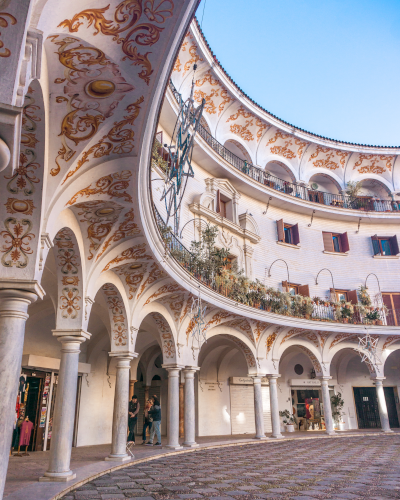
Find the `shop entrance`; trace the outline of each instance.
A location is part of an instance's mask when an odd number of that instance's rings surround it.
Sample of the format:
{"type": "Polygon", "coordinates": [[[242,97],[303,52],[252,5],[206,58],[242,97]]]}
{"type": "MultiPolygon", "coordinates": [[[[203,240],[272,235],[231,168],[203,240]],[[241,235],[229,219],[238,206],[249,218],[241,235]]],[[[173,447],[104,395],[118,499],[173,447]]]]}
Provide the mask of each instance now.
{"type": "MultiPolygon", "coordinates": [[[[361,388],[353,388],[358,421],[358,426],[360,429],[381,428],[377,396],[375,387],[365,387],[361,388]]],[[[399,427],[399,424],[393,387],[384,387],[385,398],[387,407],[390,427],[399,427]]]]}

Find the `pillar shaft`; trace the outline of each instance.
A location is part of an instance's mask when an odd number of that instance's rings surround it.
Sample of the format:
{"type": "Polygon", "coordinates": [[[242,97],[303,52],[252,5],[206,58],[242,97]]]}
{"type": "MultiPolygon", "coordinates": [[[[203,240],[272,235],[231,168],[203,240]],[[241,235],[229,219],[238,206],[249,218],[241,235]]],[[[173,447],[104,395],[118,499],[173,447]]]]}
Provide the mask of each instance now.
{"type": "Polygon", "coordinates": [[[326,434],[331,435],[335,435],[333,419],[332,415],[331,402],[329,391],[328,381],[331,377],[321,378],[321,386],[322,396],[324,415],[326,430],[326,434]]]}
{"type": "Polygon", "coordinates": [[[116,378],[113,415],[111,454],[105,459],[112,461],[124,461],[132,459],[126,452],[127,436],[128,422],[130,365],[133,357],[125,354],[120,356],[111,353],[109,354],[117,358],[116,371],[116,378]]]}
{"type": "Polygon", "coordinates": [[[184,401],[184,433],[185,439],[183,445],[189,447],[197,447],[198,445],[195,440],[195,400],[194,381],[194,377],[196,369],[192,368],[186,368],[184,371],[185,380],[184,391],[185,400],[184,401]]]}
{"type": "Polygon", "coordinates": [[[184,401],[185,397],[184,392],[184,384],[180,382],[179,387],[179,436],[180,438],[184,437],[185,433],[184,432],[184,406],[185,408],[184,401]]]}
{"type": "Polygon", "coordinates": [[[280,431],[280,422],[279,409],[278,398],[277,379],[280,375],[268,375],[269,380],[270,392],[271,415],[272,427],[272,433],[271,438],[284,438],[280,431]]]}
{"type": "Polygon", "coordinates": [[[64,336],[55,330],[53,334],[57,336],[62,345],[61,350],[61,356],[60,369],[58,377],[58,387],[53,419],[53,427],[50,454],[49,467],[41,480],[46,481],[67,481],[72,479],[77,476],[70,469],[70,463],[74,426],[77,388],[79,355],[80,351],[80,344],[86,340],[86,336],[76,335],[64,336]]]}
{"type": "Polygon", "coordinates": [[[0,293],[0,407],[0,497],[2,499],[7,471],[15,411],[22,357],[26,321],[28,317],[27,311],[29,305],[37,299],[36,294],[19,290],[2,289],[0,293]]]}
{"type": "Polygon", "coordinates": [[[180,367],[173,367],[162,365],[168,372],[168,396],[167,419],[167,443],[166,447],[176,449],[180,449],[181,447],[179,443],[179,377],[180,367]]]}
{"type": "Polygon", "coordinates": [[[254,385],[254,403],[255,417],[256,439],[266,439],[264,428],[263,401],[262,400],[262,388],[261,384],[262,378],[260,377],[253,377],[254,385]]]}
{"type": "Polygon", "coordinates": [[[378,404],[381,426],[383,432],[394,432],[390,428],[387,407],[386,402],[383,385],[383,379],[375,379],[376,390],[377,394],[378,404]]]}

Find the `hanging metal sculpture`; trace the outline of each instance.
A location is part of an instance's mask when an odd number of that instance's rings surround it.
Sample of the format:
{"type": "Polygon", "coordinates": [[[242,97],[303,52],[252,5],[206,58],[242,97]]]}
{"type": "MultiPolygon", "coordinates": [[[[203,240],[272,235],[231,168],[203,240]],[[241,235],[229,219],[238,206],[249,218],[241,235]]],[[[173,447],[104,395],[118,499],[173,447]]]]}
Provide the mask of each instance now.
{"type": "Polygon", "coordinates": [[[199,295],[197,299],[193,298],[190,313],[192,323],[193,322],[194,326],[192,330],[193,346],[194,348],[194,344],[197,343],[196,347],[200,350],[203,344],[207,341],[206,337],[205,326],[205,317],[207,305],[203,306],[202,303],[200,289],[199,290],[199,295]]]}
{"type": "MultiPolygon", "coordinates": [[[[179,235],[180,210],[182,201],[189,177],[194,177],[194,172],[191,163],[195,136],[201,119],[205,103],[205,98],[199,107],[195,108],[193,96],[195,82],[193,78],[190,96],[185,102],[180,96],[180,110],[171,139],[170,146],[164,145],[168,150],[169,159],[166,177],[161,201],[164,200],[167,214],[166,222],[167,227],[171,218],[173,221],[173,228],[174,234],[179,235]]],[[[196,70],[196,64],[193,69],[196,70]]]]}
{"type": "Polygon", "coordinates": [[[355,350],[359,353],[361,357],[361,361],[366,363],[375,365],[381,363],[381,361],[378,353],[382,350],[377,347],[379,337],[374,338],[367,331],[364,337],[359,337],[359,342],[358,346],[355,350]]]}

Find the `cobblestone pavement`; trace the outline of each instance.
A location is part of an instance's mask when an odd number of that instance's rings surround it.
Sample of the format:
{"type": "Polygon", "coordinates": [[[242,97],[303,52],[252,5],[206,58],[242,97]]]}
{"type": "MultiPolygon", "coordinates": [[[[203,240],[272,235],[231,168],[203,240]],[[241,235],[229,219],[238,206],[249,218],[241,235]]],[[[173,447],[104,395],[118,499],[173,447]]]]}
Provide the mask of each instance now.
{"type": "Polygon", "coordinates": [[[383,500],[400,498],[400,436],[393,435],[389,436],[381,436],[304,440],[282,441],[195,451],[191,453],[174,455],[127,467],[100,477],[67,494],[62,500],[79,500],[94,499],[109,500],[131,498],[138,500],[185,500],[198,499],[231,500],[276,499],[311,500],[316,499],[354,499],[383,500]]]}

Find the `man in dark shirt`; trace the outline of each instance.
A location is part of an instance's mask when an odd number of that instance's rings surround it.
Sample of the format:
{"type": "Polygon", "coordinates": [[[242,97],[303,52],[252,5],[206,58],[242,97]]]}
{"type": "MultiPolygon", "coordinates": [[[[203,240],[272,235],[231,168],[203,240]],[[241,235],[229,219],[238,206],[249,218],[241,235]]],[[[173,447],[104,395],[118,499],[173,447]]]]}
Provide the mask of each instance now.
{"type": "Polygon", "coordinates": [[[138,415],[138,413],[140,409],[140,405],[139,403],[136,395],[133,395],[131,401],[129,402],[128,415],[128,425],[129,431],[128,440],[127,438],[128,443],[135,443],[135,435],[134,430],[137,423],[138,415]]]}
{"type": "Polygon", "coordinates": [[[161,446],[161,428],[160,430],[161,422],[161,406],[159,400],[155,394],[153,397],[153,405],[148,412],[149,416],[153,419],[149,442],[145,445],[152,446],[153,444],[154,436],[156,433],[157,441],[154,446],[161,446]]]}

